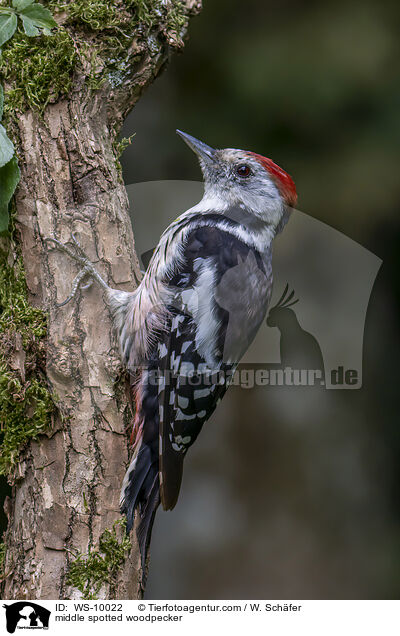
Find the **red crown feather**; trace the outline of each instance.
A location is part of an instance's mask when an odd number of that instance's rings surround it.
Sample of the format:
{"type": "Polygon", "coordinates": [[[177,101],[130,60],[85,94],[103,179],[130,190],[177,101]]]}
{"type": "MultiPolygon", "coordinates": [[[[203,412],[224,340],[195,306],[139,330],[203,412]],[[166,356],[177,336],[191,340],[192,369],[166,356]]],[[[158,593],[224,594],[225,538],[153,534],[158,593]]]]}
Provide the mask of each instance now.
{"type": "Polygon", "coordinates": [[[297,200],[297,195],[295,183],[289,174],[287,173],[270,159],[256,153],[249,151],[248,154],[256,158],[259,163],[267,170],[274,180],[287,205],[291,207],[295,207],[297,200]]]}

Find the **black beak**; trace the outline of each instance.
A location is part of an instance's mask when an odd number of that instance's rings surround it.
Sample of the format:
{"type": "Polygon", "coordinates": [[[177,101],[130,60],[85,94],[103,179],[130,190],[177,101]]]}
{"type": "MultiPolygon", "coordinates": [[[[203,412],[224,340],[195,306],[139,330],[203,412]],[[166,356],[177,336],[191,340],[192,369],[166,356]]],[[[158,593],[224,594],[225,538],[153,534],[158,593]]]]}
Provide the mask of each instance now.
{"type": "Polygon", "coordinates": [[[176,130],[177,133],[185,142],[197,155],[200,158],[207,164],[214,163],[215,150],[206,144],[192,136],[179,130],[176,130]]]}

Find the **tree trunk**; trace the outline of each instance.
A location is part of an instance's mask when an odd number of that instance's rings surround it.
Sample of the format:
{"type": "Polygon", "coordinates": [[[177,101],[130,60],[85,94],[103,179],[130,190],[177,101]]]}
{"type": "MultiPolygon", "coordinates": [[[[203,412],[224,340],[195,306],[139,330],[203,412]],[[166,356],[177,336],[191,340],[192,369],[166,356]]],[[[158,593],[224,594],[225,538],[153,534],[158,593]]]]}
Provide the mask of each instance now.
{"type": "MultiPolygon", "coordinates": [[[[13,477],[13,497],[7,508],[9,522],[6,538],[5,576],[3,599],[42,599],[75,598],[95,593],[98,598],[141,598],[140,565],[135,533],[131,533],[131,549],[122,551],[119,567],[103,579],[82,569],[80,585],[71,575],[71,564],[87,560],[89,554],[99,552],[107,568],[107,554],[101,548],[101,538],[120,517],[118,501],[121,483],[129,456],[129,426],[132,416],[110,318],[99,288],[95,283],[63,308],[55,306],[69,295],[78,267],[67,255],[50,247],[44,239],[54,237],[66,243],[74,232],[86,253],[111,286],[132,291],[140,277],[126,195],[115,150],[115,138],[123,120],[146,86],[152,82],[166,61],[172,44],[166,40],[163,24],[153,25],[146,37],[134,38],[124,52],[125,76],[119,85],[107,79],[96,92],[90,90],[84,65],[74,74],[73,85],[67,96],[46,107],[43,114],[28,109],[18,116],[16,135],[22,175],[16,198],[16,226],[24,263],[30,303],[48,312],[48,334],[46,344],[46,375],[49,386],[57,397],[58,408],[48,435],[30,443],[20,457],[17,470],[13,477]]],[[[180,6],[187,16],[200,8],[198,1],[186,0],[180,6]]],[[[124,528],[116,528],[115,548],[123,544],[124,528]]]]}

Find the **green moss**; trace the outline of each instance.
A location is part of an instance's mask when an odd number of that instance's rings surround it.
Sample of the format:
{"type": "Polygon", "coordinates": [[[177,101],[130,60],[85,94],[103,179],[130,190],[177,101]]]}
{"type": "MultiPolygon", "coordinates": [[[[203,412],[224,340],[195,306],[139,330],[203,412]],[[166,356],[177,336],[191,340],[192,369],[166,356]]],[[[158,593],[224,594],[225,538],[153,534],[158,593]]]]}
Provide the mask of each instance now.
{"type": "Polygon", "coordinates": [[[137,22],[141,22],[149,26],[150,26],[154,23],[155,13],[159,7],[161,7],[163,3],[159,0],[127,0],[126,5],[132,9],[137,20],[137,22]]]}
{"type": "Polygon", "coordinates": [[[127,54],[135,38],[148,39],[154,26],[157,31],[170,45],[178,48],[183,45],[183,37],[188,21],[187,10],[180,0],[118,0],[114,2],[103,0],[75,0],[71,3],[42,0],[44,4],[55,14],[64,14],[61,19],[64,25],[58,28],[51,37],[45,36],[30,38],[18,31],[11,40],[4,45],[0,66],[0,74],[10,86],[6,94],[5,111],[6,118],[27,108],[43,111],[48,103],[53,103],[70,91],[74,72],[78,66],[85,69],[88,85],[91,90],[99,90],[107,76],[110,80],[109,72],[126,70],[127,54]]]}
{"type": "Polygon", "coordinates": [[[76,0],[67,6],[67,10],[69,18],[68,23],[77,24],[86,28],[94,32],[101,32],[107,29],[118,28],[122,28],[129,20],[123,18],[123,8],[122,3],[112,3],[101,0],[76,0]]]}
{"type": "Polygon", "coordinates": [[[180,47],[183,43],[183,32],[186,28],[188,23],[188,17],[186,8],[180,0],[171,0],[167,1],[159,0],[128,0],[126,4],[131,7],[133,11],[135,24],[144,24],[150,29],[155,25],[161,25],[164,36],[171,45],[180,47]]]}
{"type": "Polygon", "coordinates": [[[78,553],[73,561],[70,564],[66,583],[76,588],[82,593],[84,599],[96,599],[103,584],[111,585],[115,584],[117,575],[124,563],[131,546],[129,539],[124,532],[126,524],[126,520],[118,520],[113,525],[111,530],[106,529],[100,538],[98,549],[91,550],[86,554],[78,553]],[[118,537],[122,534],[122,538],[118,537]]]}
{"type": "MultiPolygon", "coordinates": [[[[124,30],[124,37],[132,37],[134,28],[141,25],[151,28],[155,26],[164,26],[178,34],[187,24],[187,11],[181,0],[118,0],[112,3],[102,0],[75,0],[70,4],[64,4],[63,8],[68,13],[68,23],[76,25],[93,32],[100,33],[108,29],[116,31],[124,30]]],[[[54,12],[56,3],[52,3],[52,9],[54,12]]]]}
{"type": "Polygon", "coordinates": [[[137,134],[133,133],[130,137],[126,138],[127,137],[124,137],[114,143],[114,149],[117,159],[119,159],[128,146],[131,145],[133,137],[137,134]]]}
{"type": "Polygon", "coordinates": [[[52,37],[42,36],[35,38],[30,38],[19,32],[3,47],[3,54],[0,64],[0,73],[12,87],[6,94],[5,107],[5,113],[9,114],[17,110],[22,111],[28,108],[42,111],[49,102],[55,102],[62,96],[67,94],[71,88],[73,71],[78,59],[72,38],[65,29],[59,29],[52,37]]]}
{"type": "Polygon", "coordinates": [[[36,439],[48,429],[55,406],[55,400],[49,391],[42,372],[45,365],[45,355],[42,341],[46,334],[46,318],[43,312],[28,303],[24,271],[20,258],[12,268],[7,262],[6,253],[0,254],[0,438],[1,442],[0,459],[0,474],[9,474],[17,462],[21,450],[31,439],[36,439]],[[11,361],[16,356],[23,360],[21,373],[11,361]]]}
{"type": "Polygon", "coordinates": [[[182,2],[176,1],[178,2],[172,1],[167,14],[167,34],[169,37],[171,45],[174,43],[179,46],[183,45],[183,31],[188,27],[188,17],[187,12],[182,2]]]}
{"type": "Polygon", "coordinates": [[[46,335],[46,316],[40,309],[32,307],[27,300],[27,294],[24,270],[21,257],[12,268],[7,262],[7,258],[5,253],[0,255],[0,333],[15,331],[21,333],[23,346],[27,348],[32,338],[41,339],[46,335]]]}
{"type": "Polygon", "coordinates": [[[23,384],[16,374],[9,371],[7,364],[0,362],[0,423],[2,430],[2,436],[0,460],[0,474],[8,474],[13,468],[18,460],[19,454],[24,445],[30,441],[35,440],[48,429],[50,415],[54,410],[55,406],[54,401],[46,386],[37,379],[33,377],[23,384]]]}
{"type": "Polygon", "coordinates": [[[118,0],[114,3],[110,3],[104,0],[75,0],[70,4],[63,5],[68,17],[67,23],[94,35],[93,45],[98,55],[102,60],[106,69],[115,68],[126,62],[126,53],[132,43],[133,38],[147,38],[154,26],[158,29],[162,36],[173,46],[180,47],[183,43],[183,35],[188,23],[187,11],[181,0],[118,0]]]}

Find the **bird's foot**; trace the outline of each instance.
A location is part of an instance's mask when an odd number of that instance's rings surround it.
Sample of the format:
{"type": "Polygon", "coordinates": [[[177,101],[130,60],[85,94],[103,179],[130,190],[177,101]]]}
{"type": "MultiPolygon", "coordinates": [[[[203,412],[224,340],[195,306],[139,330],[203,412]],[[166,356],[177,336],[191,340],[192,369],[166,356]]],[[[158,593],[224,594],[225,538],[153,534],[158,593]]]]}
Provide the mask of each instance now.
{"type": "Polygon", "coordinates": [[[58,249],[66,254],[81,266],[81,269],[73,282],[71,292],[67,299],[60,303],[55,304],[58,308],[64,306],[75,298],[79,289],[88,289],[92,284],[93,280],[95,280],[105,289],[109,289],[107,284],[98,273],[94,266],[88,258],[74,234],[71,234],[71,241],[73,248],[68,247],[55,238],[51,237],[45,238],[46,242],[53,243],[56,247],[58,249]]]}

